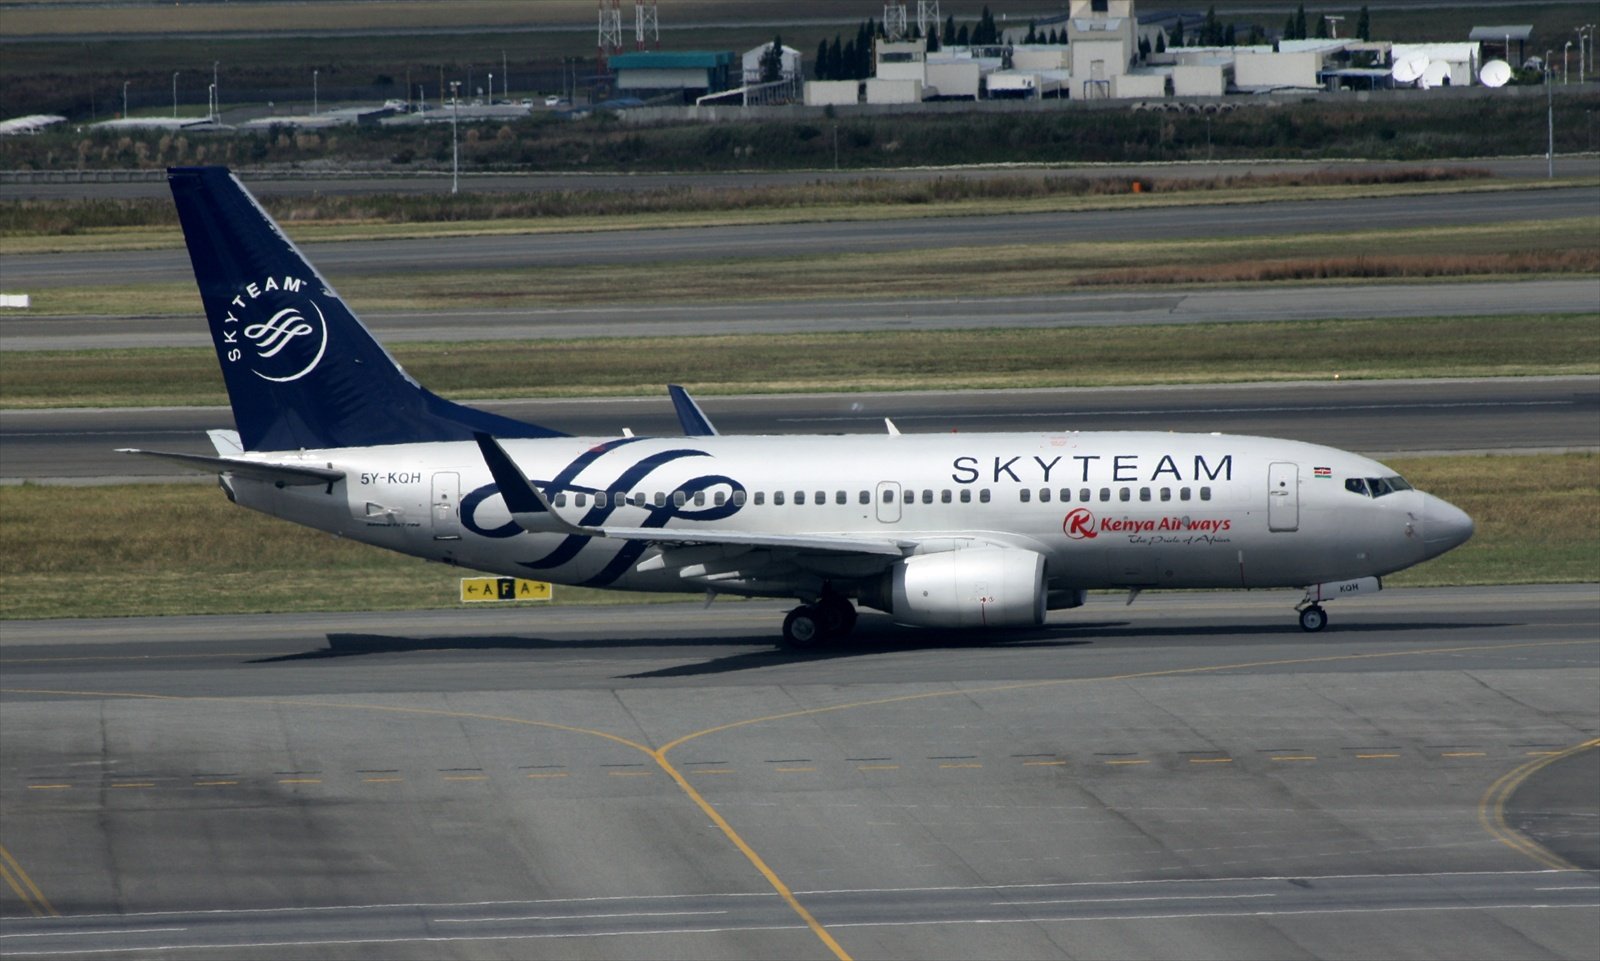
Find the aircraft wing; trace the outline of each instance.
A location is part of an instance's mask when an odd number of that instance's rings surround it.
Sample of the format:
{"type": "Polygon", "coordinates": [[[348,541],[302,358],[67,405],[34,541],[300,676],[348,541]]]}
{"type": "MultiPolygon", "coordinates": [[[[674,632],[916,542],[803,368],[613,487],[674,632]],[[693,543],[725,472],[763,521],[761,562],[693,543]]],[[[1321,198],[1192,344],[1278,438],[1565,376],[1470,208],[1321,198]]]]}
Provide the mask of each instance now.
{"type": "Polygon", "coordinates": [[[230,473],[237,476],[290,486],[328,485],[346,477],[344,471],[301,465],[285,465],[245,459],[136,449],[117,449],[117,453],[125,453],[167,460],[189,469],[210,473],[230,473]]]}
{"type": "Polygon", "coordinates": [[[489,434],[477,433],[475,437],[489,469],[513,518],[524,530],[534,533],[558,533],[648,542],[666,545],[728,545],[792,552],[814,552],[901,557],[915,549],[914,542],[877,538],[834,535],[649,528],[589,527],[572,524],[556,513],[545,494],[529,481],[496,441],[489,434]]]}

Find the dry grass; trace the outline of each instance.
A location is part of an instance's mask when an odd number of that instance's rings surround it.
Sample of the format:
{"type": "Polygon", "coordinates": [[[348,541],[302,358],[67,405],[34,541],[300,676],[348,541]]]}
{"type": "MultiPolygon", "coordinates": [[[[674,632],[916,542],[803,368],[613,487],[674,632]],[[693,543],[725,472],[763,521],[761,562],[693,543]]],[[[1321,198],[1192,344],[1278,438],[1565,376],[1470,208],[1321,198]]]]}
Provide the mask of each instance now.
{"type": "MultiPolygon", "coordinates": [[[[24,486],[0,488],[0,618],[441,608],[456,605],[456,579],[466,573],[346,541],[234,507],[214,488],[195,485],[78,488],[24,486]]],[[[1469,545],[1388,581],[1395,585],[1600,581],[1600,457],[1585,454],[1526,457],[1444,457],[1390,462],[1416,485],[1453,501],[1474,516],[1479,530],[1469,545]]],[[[557,602],[637,600],[639,596],[558,587],[557,602]]]]}
{"type": "MultiPolygon", "coordinates": [[[[1192,325],[644,338],[396,345],[392,352],[413,375],[434,390],[456,398],[652,394],[664,383],[682,383],[705,394],[833,390],[882,390],[1092,386],[1300,379],[1584,374],[1600,372],[1600,314],[1192,325]],[[1182,357],[1182,365],[1152,366],[1151,357],[1182,357]]],[[[0,380],[0,407],[127,406],[216,404],[224,402],[220,375],[211,349],[8,353],[0,380]]]]}
{"type": "Polygon", "coordinates": [[[1135,267],[1089,273],[1075,279],[1074,283],[1085,286],[1166,284],[1257,283],[1342,279],[1411,279],[1437,277],[1498,276],[1570,273],[1600,273],[1600,247],[1563,250],[1468,254],[1388,254],[1317,258],[1280,258],[1199,266],[1165,266],[1135,267]]]}

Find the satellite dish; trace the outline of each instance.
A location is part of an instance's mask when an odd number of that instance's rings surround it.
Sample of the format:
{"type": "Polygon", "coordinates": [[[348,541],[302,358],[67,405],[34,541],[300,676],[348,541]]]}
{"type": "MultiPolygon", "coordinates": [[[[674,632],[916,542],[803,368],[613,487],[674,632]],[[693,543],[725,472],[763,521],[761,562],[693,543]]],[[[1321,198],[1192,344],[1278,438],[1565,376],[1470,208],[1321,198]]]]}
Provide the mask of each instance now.
{"type": "Polygon", "coordinates": [[[1498,88],[1504,85],[1511,79],[1513,72],[1506,60],[1496,59],[1484,64],[1479,73],[1479,79],[1484,86],[1492,88],[1498,88]]]}
{"type": "Polygon", "coordinates": [[[1394,80],[1401,83],[1408,83],[1420,79],[1430,64],[1430,60],[1425,54],[1410,54],[1400,60],[1396,61],[1391,70],[1391,74],[1394,80]]]}
{"type": "Polygon", "coordinates": [[[1428,88],[1438,87],[1448,84],[1451,72],[1449,63],[1440,59],[1429,62],[1424,71],[1419,85],[1428,88]]]}

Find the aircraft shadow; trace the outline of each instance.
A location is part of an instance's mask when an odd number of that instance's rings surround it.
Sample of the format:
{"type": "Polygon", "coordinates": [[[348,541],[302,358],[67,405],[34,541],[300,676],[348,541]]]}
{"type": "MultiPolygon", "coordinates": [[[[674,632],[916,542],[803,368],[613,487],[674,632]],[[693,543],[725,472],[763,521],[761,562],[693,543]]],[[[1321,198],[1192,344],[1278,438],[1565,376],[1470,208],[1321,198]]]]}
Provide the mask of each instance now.
{"type": "Polygon", "coordinates": [[[1222,624],[1134,625],[1127,621],[1068,622],[1041,628],[989,632],[949,631],[906,627],[867,614],[850,637],[806,652],[781,648],[772,634],[695,637],[648,637],[569,639],[507,635],[452,635],[417,637],[359,633],[329,633],[326,647],[250,660],[245,663],[260,664],[327,660],[372,655],[451,651],[589,652],[652,649],[668,654],[674,649],[737,648],[735,652],[703,660],[615,677],[629,680],[713,675],[796,664],[918,652],[991,650],[1062,649],[1116,640],[1163,641],[1228,637],[1281,642],[1287,637],[1311,643],[1344,635],[1431,633],[1510,628],[1509,623],[1421,621],[1342,623],[1319,635],[1306,635],[1293,624],[1222,624]]]}

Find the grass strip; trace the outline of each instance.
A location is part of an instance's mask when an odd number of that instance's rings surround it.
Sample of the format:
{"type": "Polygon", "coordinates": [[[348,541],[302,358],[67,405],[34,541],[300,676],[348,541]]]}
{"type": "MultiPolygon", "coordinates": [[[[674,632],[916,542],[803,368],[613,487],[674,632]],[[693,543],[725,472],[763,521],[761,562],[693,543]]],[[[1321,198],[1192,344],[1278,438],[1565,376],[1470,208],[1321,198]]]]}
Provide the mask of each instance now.
{"type": "MultiPolygon", "coordinates": [[[[391,351],[412,374],[433,389],[459,399],[562,396],[629,396],[656,393],[664,383],[681,383],[702,394],[1187,384],[1331,378],[1355,379],[1590,374],[1600,372],[1600,314],[1529,314],[1512,316],[1380,319],[1106,327],[636,338],[398,345],[391,351]]],[[[217,360],[209,348],[6,353],[0,387],[0,408],[214,405],[225,401],[217,360]]]]}
{"type": "MultiPolygon", "coordinates": [[[[357,544],[234,507],[216,489],[195,485],[70,488],[29,486],[0,488],[0,618],[31,618],[451,608],[457,605],[457,578],[467,573],[357,544]]],[[[1507,457],[1483,456],[1399,459],[1389,462],[1413,483],[1464,508],[1477,522],[1477,534],[1465,547],[1387,580],[1392,587],[1600,581],[1600,455],[1569,454],[1507,457]]],[[[646,595],[557,587],[556,604],[638,601],[646,595]]]]}
{"type": "MultiPolygon", "coordinates": [[[[1501,279],[1600,273],[1600,217],[1572,217],[1552,221],[1359,231],[1321,235],[961,246],[959,230],[950,235],[952,246],[927,249],[666,261],[515,269],[342,272],[329,278],[360,312],[387,311],[593,307],[599,290],[610,304],[691,304],[846,298],[963,297],[978,291],[1022,295],[1163,284],[1336,282],[1342,280],[1454,278],[1501,279]]],[[[184,274],[135,284],[109,274],[98,283],[35,289],[29,316],[126,316],[132,306],[142,316],[198,316],[202,310],[193,281],[184,274]]]]}

